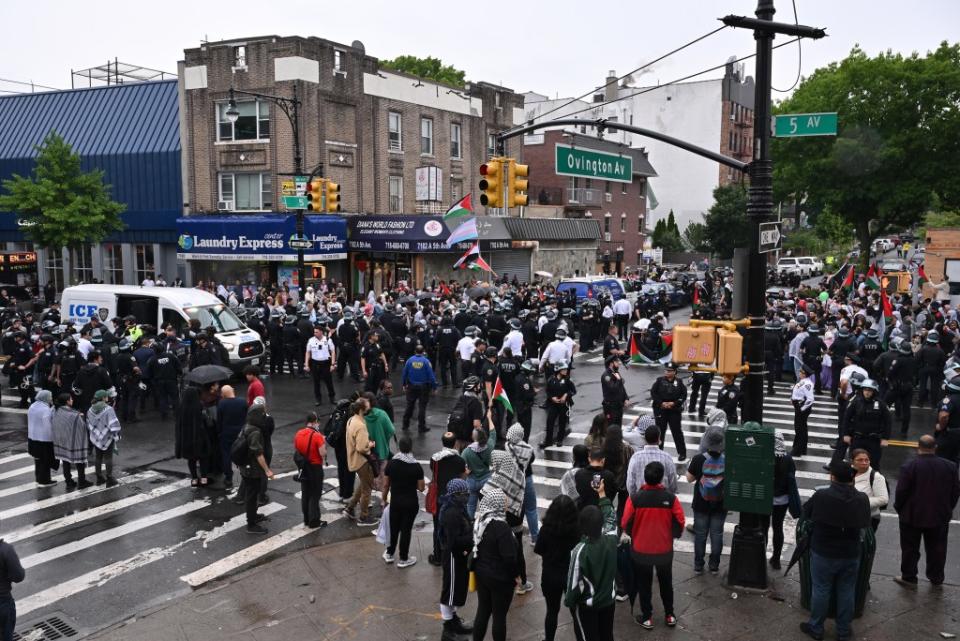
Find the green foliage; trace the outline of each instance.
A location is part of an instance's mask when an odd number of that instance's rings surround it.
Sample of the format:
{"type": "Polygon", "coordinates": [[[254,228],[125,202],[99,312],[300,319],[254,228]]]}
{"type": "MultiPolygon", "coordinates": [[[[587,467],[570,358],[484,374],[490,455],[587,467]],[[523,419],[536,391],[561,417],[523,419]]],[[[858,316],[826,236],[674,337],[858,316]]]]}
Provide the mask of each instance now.
{"type": "Polygon", "coordinates": [[[922,226],[918,230],[917,237],[922,242],[926,239],[926,230],[932,228],[960,228],[960,211],[943,211],[941,212],[933,212],[927,213],[922,226]]]}
{"type": "Polygon", "coordinates": [[[457,69],[451,65],[444,65],[440,59],[432,57],[420,58],[409,55],[402,55],[390,60],[380,60],[381,68],[409,74],[425,79],[431,80],[458,87],[462,87],[465,80],[465,72],[457,69]]]}
{"type": "Polygon", "coordinates": [[[15,174],[12,179],[2,181],[5,194],[0,195],[0,211],[14,212],[23,222],[24,235],[38,246],[46,248],[67,247],[73,249],[83,244],[100,242],[112,233],[122,230],[124,225],[120,216],[126,206],[110,199],[110,186],[103,183],[103,171],[82,172],[80,165],[80,156],[55,132],[51,131],[41,145],[37,146],[38,156],[30,179],[15,174]]]}
{"type": "Polygon", "coordinates": [[[814,224],[814,230],[817,237],[831,247],[842,246],[848,246],[854,237],[854,230],[853,226],[845,217],[838,215],[828,209],[819,213],[814,224]]]}
{"type": "Polygon", "coordinates": [[[960,45],[942,44],[924,57],[916,53],[908,57],[888,52],[872,58],[856,47],[846,59],[815,71],[790,98],[776,106],[776,113],[839,112],[839,136],[792,139],[774,139],[775,178],[779,194],[793,193],[811,209],[838,211],[853,228],[861,250],[861,267],[865,272],[872,239],[917,224],[935,201],[954,208],[960,203],[960,180],[955,169],[960,163],[960,78],[960,45]]]}
{"type": "Polygon", "coordinates": [[[671,210],[667,219],[660,219],[656,224],[651,239],[652,245],[669,252],[683,251],[684,247],[675,219],[673,211],[671,210]]]}
{"type": "Polygon", "coordinates": [[[698,222],[691,222],[685,229],[682,236],[682,239],[687,249],[696,252],[709,252],[711,249],[705,224],[698,222]]]}
{"type": "Polygon", "coordinates": [[[715,201],[704,219],[706,237],[711,253],[722,259],[732,258],[735,246],[746,247],[749,238],[750,226],[746,215],[747,199],[747,189],[739,183],[718,187],[712,192],[715,201]]]}

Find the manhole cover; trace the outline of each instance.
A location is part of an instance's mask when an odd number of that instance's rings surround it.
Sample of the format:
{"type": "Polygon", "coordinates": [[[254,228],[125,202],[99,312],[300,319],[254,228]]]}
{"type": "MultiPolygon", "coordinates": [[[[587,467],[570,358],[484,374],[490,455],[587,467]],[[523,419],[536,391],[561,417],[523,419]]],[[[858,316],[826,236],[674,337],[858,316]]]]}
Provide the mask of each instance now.
{"type": "Polygon", "coordinates": [[[78,628],[75,624],[62,614],[55,614],[40,620],[31,622],[22,626],[13,636],[14,641],[55,641],[61,639],[70,639],[78,636],[79,632],[78,628]]]}

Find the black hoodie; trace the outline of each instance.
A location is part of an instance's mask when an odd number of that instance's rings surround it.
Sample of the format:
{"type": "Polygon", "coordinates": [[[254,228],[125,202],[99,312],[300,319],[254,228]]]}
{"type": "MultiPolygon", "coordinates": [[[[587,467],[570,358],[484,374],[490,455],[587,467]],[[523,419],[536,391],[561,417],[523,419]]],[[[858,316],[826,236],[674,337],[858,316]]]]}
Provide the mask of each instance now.
{"type": "Polygon", "coordinates": [[[850,484],[831,482],[829,487],[818,489],[814,494],[803,506],[803,518],[812,520],[811,550],[824,557],[844,559],[856,558],[860,555],[859,544],[860,531],[871,525],[871,513],[868,497],[850,484]]]}

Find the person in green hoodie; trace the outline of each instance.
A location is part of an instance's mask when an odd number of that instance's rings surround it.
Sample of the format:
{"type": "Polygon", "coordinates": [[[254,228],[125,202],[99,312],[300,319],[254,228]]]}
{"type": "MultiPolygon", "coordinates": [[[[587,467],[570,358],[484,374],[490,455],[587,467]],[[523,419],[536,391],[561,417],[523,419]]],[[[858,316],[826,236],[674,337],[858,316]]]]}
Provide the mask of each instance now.
{"type": "Polygon", "coordinates": [[[613,625],[616,590],[617,550],[618,540],[615,511],[606,493],[603,480],[598,479],[596,490],[599,497],[599,506],[588,505],[580,511],[579,525],[582,536],[581,542],[571,551],[565,600],[565,604],[571,611],[577,641],[613,641],[613,625]]]}
{"type": "Polygon", "coordinates": [[[386,412],[378,406],[376,396],[371,392],[366,392],[361,395],[370,402],[370,410],[365,419],[370,440],[375,442],[374,450],[382,468],[391,457],[390,442],[395,437],[395,428],[393,423],[386,412]]]}

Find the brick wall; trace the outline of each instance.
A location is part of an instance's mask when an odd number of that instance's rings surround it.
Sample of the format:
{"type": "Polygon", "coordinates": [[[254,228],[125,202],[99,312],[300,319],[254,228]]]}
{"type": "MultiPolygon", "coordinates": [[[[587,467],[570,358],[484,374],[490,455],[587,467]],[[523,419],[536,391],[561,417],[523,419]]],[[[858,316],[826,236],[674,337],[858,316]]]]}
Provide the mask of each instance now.
{"type": "MultiPolygon", "coordinates": [[[[722,100],[721,105],[721,132],[719,153],[744,161],[749,163],[752,159],[753,129],[753,110],[730,100],[722,100]]],[[[718,167],[719,175],[719,184],[723,186],[739,182],[745,178],[740,172],[722,165],[718,167]]]]}
{"type": "MultiPolygon", "coordinates": [[[[924,267],[927,277],[938,283],[945,278],[945,259],[960,259],[960,229],[946,228],[931,228],[926,230],[924,267]]],[[[933,291],[931,287],[924,286],[923,297],[932,297],[933,291]]]]}

